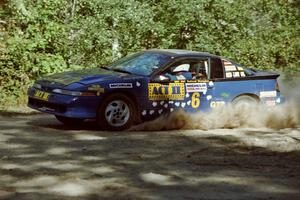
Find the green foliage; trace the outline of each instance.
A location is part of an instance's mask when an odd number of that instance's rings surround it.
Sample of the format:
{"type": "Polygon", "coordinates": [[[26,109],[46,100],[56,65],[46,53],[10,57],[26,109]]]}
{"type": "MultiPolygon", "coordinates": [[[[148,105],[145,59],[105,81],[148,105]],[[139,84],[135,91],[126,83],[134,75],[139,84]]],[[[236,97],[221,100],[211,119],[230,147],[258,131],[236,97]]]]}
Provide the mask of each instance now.
{"type": "Polygon", "coordinates": [[[40,76],[72,69],[94,67],[108,63],[117,58],[142,49],[155,48],[177,48],[204,51],[234,59],[245,66],[291,72],[299,71],[300,42],[299,37],[299,5],[296,0],[255,0],[251,1],[237,0],[143,0],[130,0],[126,1],[110,0],[5,0],[0,2],[0,101],[0,105],[9,100],[10,104],[24,103],[22,97],[31,83],[40,76]]]}

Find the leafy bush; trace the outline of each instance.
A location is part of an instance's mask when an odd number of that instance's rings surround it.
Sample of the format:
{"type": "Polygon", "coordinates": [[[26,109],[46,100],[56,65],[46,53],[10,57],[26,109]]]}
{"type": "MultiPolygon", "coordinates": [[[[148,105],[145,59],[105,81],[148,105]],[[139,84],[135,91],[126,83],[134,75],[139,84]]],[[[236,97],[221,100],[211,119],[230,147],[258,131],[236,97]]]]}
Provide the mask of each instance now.
{"type": "Polygon", "coordinates": [[[106,64],[117,58],[142,49],[157,48],[177,48],[204,51],[234,59],[244,65],[264,69],[268,69],[292,72],[299,71],[300,42],[299,37],[299,5],[296,0],[253,0],[246,3],[242,0],[223,0],[219,1],[211,0],[147,0],[143,1],[135,0],[122,1],[112,0],[5,0],[1,3],[0,16],[0,91],[0,105],[8,104],[25,103],[24,95],[29,85],[40,76],[57,72],[79,68],[88,68],[106,64]]]}

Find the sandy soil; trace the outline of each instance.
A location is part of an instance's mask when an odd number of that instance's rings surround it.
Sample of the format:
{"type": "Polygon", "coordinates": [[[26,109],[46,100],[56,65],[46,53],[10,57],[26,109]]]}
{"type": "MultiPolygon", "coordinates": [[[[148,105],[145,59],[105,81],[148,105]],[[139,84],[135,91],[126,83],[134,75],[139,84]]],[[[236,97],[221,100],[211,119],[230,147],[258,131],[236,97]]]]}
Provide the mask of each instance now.
{"type": "Polygon", "coordinates": [[[245,128],[241,129],[185,130],[146,132],[141,131],[121,132],[105,132],[98,130],[93,123],[88,123],[81,127],[66,127],[55,120],[52,116],[39,114],[29,115],[11,115],[1,113],[0,118],[0,199],[103,199],[231,199],[299,199],[300,193],[300,128],[287,128],[279,130],[274,130],[265,128],[253,129],[245,128]]]}

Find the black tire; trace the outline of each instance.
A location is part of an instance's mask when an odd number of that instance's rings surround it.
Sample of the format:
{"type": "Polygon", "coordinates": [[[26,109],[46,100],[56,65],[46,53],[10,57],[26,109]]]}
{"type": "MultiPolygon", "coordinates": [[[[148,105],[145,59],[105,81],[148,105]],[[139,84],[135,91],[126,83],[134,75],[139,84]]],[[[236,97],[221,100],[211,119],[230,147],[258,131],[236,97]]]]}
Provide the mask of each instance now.
{"type": "Polygon", "coordinates": [[[125,95],[121,93],[114,93],[116,94],[112,94],[107,97],[102,101],[97,113],[97,123],[101,128],[105,130],[116,131],[124,130],[129,128],[136,122],[137,116],[137,111],[133,101],[128,97],[125,95]],[[129,114],[127,117],[127,110],[129,114]]]}
{"type": "Polygon", "coordinates": [[[241,95],[243,96],[239,96],[235,98],[232,102],[232,103],[234,106],[243,105],[254,105],[259,103],[259,99],[258,98],[247,95],[241,95]]]}
{"type": "Polygon", "coordinates": [[[82,124],[84,120],[85,119],[72,118],[61,116],[55,115],[56,119],[62,123],[69,126],[78,126],[82,124]]]}

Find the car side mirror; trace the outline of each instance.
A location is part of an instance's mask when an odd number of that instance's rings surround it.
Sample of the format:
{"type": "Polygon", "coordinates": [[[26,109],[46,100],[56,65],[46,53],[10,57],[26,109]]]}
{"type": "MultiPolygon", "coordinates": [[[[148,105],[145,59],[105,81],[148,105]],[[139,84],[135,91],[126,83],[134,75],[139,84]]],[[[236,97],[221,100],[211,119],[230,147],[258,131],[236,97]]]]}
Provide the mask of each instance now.
{"type": "Polygon", "coordinates": [[[169,82],[170,80],[170,78],[164,75],[156,75],[153,79],[152,81],[155,82],[159,82],[160,83],[161,82],[166,83],[164,82],[169,82]]]}

